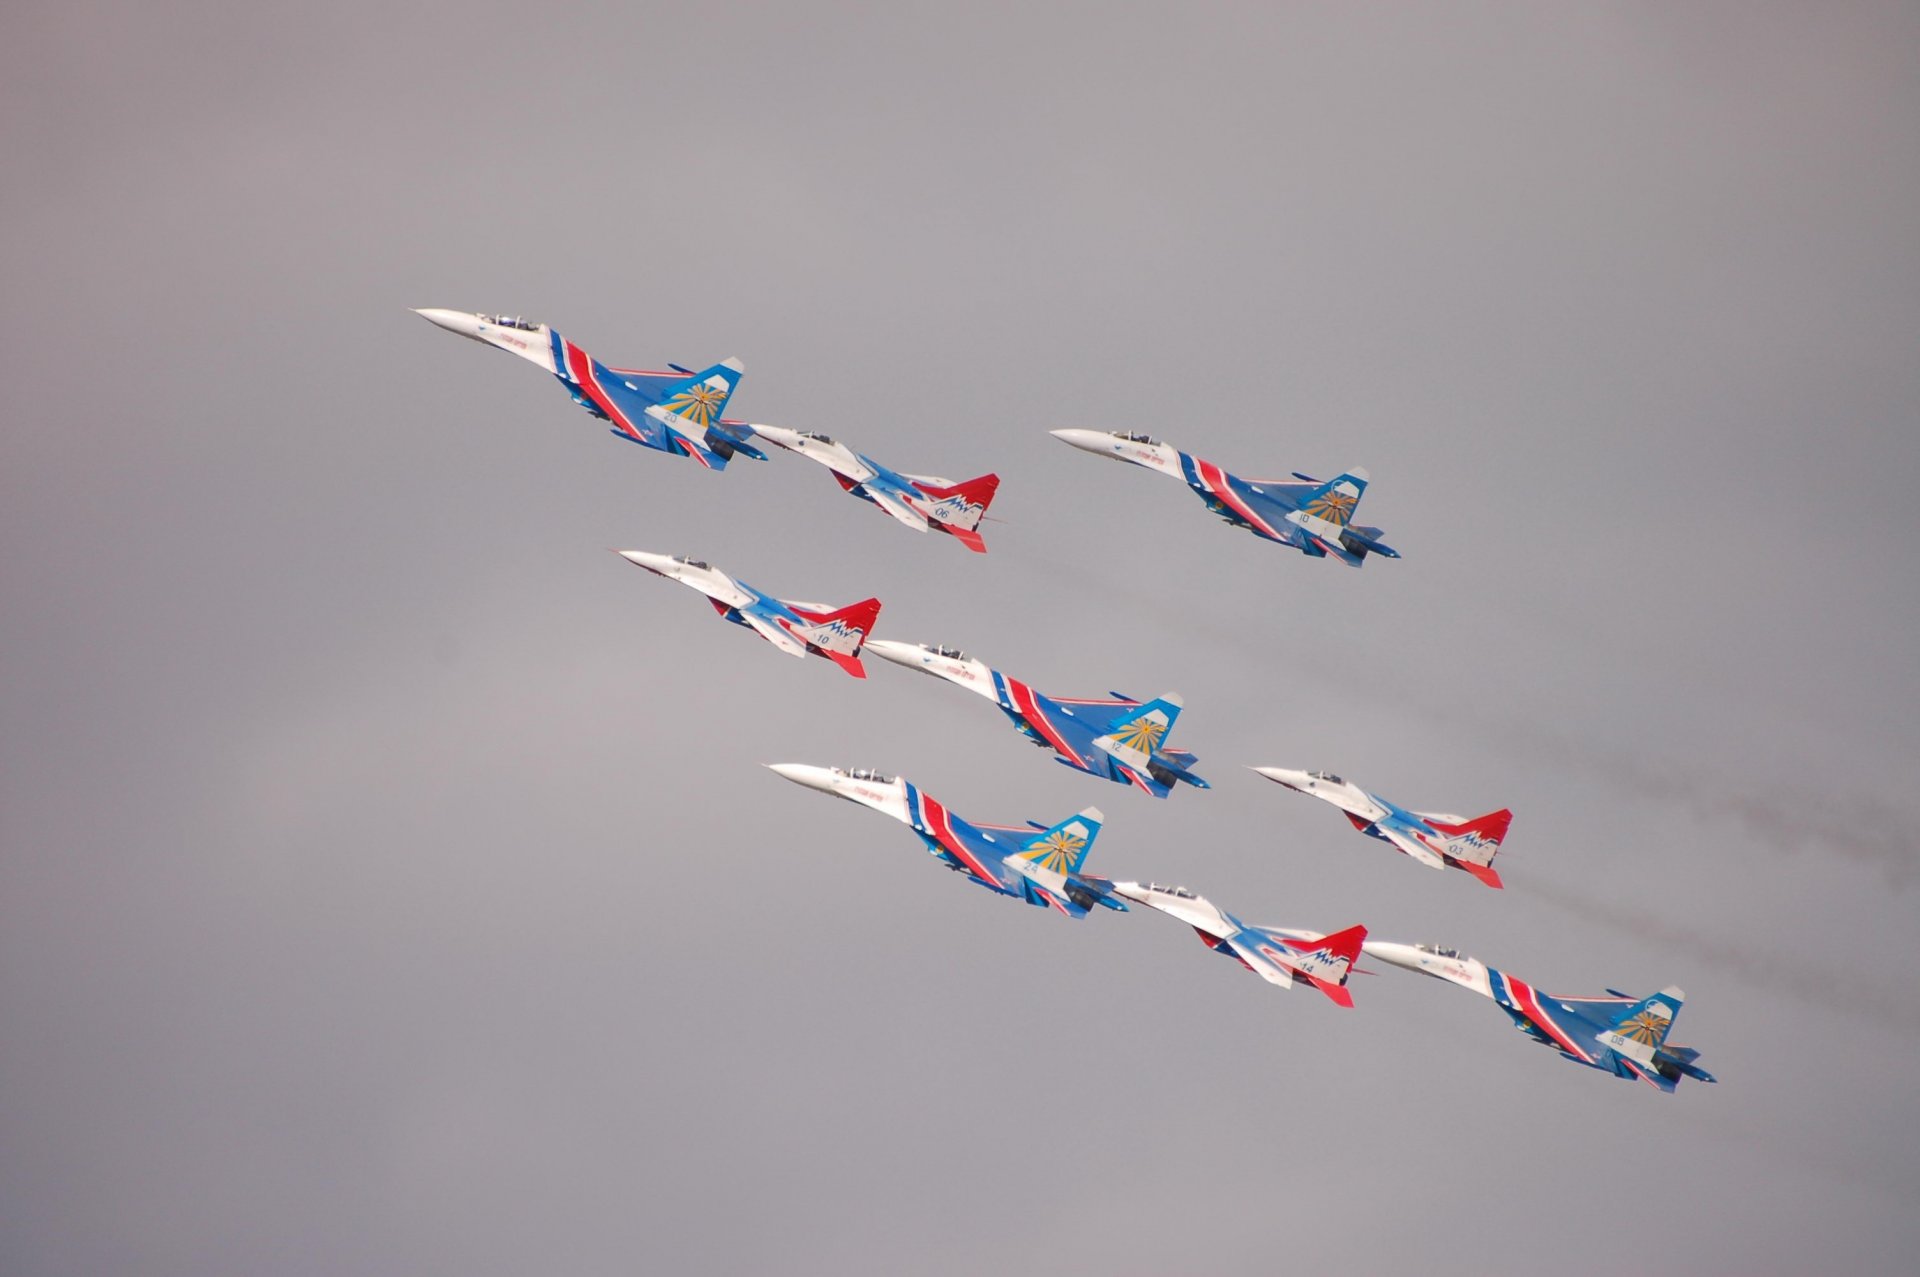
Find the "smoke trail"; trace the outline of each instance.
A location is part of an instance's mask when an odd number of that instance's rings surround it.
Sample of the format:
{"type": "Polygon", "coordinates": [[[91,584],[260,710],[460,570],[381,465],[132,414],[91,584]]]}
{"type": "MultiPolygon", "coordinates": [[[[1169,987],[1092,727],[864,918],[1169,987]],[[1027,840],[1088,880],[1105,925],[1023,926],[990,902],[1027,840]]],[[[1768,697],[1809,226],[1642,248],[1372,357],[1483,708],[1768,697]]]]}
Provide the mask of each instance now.
{"type": "Polygon", "coordinates": [[[1527,894],[1567,913],[1643,941],[1681,952],[1754,988],[1784,994],[1810,1005],[1834,1009],[1920,1034],[1920,1005],[1891,989],[1866,984],[1857,968],[1844,974],[1811,965],[1804,945],[1789,952],[1703,936],[1693,927],[1650,917],[1639,904],[1630,908],[1531,879],[1527,894]]]}
{"type": "Polygon", "coordinates": [[[1860,866],[1879,870],[1894,890],[1905,890],[1920,874],[1920,846],[1904,831],[1913,824],[1881,801],[1863,796],[1844,802],[1812,793],[1764,794],[1698,771],[1684,771],[1666,763],[1654,767],[1612,750],[1579,744],[1530,724],[1511,724],[1501,733],[1536,756],[1550,755],[1572,768],[1595,775],[1620,789],[1686,809],[1707,822],[1732,822],[1746,838],[1790,854],[1817,847],[1860,866]]]}

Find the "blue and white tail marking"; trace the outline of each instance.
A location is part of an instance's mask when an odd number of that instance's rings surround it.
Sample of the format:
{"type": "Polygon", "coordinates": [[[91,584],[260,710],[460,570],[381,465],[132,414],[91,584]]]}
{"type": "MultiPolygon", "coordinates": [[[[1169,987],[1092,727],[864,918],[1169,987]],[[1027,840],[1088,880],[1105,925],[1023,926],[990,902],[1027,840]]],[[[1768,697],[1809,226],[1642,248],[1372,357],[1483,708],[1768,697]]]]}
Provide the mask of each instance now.
{"type": "Polygon", "coordinates": [[[1102,827],[1100,813],[1095,809],[1089,808],[1055,825],[1025,842],[1016,857],[1053,873],[1063,876],[1078,872],[1102,827]]]}

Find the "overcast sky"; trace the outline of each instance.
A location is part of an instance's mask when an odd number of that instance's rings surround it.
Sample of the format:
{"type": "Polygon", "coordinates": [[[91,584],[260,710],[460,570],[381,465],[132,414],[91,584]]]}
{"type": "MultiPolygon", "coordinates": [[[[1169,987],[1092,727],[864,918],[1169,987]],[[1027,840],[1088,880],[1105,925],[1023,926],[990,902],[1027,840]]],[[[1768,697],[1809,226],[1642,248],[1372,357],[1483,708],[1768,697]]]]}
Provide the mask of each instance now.
{"type": "Polygon", "coordinates": [[[1914,632],[1920,623],[1920,13],[1906,4],[1557,6],[323,5],[178,4],[17,5],[0,24],[0,275],[9,323],[0,374],[0,1268],[11,1274],[1189,1272],[1255,1263],[1348,1272],[1908,1272],[1920,1240],[1920,871],[1914,632]],[[1467,992],[1394,969],[1354,980],[1355,1009],[1267,987],[1146,910],[1073,922],[966,886],[882,816],[782,782],[759,763],[879,766],[990,823],[1107,811],[1091,871],[1185,883],[1249,921],[1451,943],[1553,992],[1687,990],[1676,1032],[1723,1081],[1666,1096],[1556,1059],[1467,992]],[[416,306],[526,312],[618,366],[746,360],[736,416],[833,434],[903,470],[1002,477],[985,557],[893,524],[792,455],[716,473],[617,442],[531,367],[426,325],[416,306]],[[772,592],[839,603],[878,594],[884,637],[954,643],[1049,692],[1185,696],[1176,736],[1216,787],[1159,802],[1052,764],[981,701],[877,660],[865,683],[779,653],[608,548],[694,553],[772,592]],[[1405,554],[1352,572],[1226,529],[1175,483],[1063,447],[1049,428],[1144,429],[1245,475],[1372,470],[1361,514],[1405,554]],[[1516,812],[1499,892],[1415,865],[1242,765],[1330,768],[1416,808],[1516,812]]]}

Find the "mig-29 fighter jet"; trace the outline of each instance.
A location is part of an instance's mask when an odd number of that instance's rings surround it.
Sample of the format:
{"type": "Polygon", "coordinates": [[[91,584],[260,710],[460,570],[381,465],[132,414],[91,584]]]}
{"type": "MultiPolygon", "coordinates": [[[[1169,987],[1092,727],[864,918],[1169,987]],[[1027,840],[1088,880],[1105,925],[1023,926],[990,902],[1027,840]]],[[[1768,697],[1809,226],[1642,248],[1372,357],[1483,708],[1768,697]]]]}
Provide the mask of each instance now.
{"type": "Polygon", "coordinates": [[[546,325],[519,318],[428,308],[415,311],[439,327],[521,356],[556,376],[578,405],[609,424],[617,437],[670,454],[690,456],[709,469],[720,470],[735,453],[765,461],[765,454],[751,443],[752,427],[724,419],[724,412],[744,370],[740,360],[729,359],[700,372],[670,364],[671,371],[618,370],[605,366],[546,325]]]}
{"type": "Polygon", "coordinates": [[[829,605],[781,600],[747,585],[699,560],[630,550],[616,552],[633,564],[700,591],[724,619],[749,628],[781,650],[800,658],[811,652],[828,657],[855,678],[867,677],[859,655],[882,606],[873,597],[834,611],[829,605]]]}
{"type": "Polygon", "coordinates": [[[1030,742],[1053,749],[1062,764],[1136,788],[1163,799],[1179,781],[1204,789],[1211,786],[1189,769],[1197,760],[1192,753],[1160,748],[1182,708],[1183,701],[1172,692],[1145,704],[1117,693],[1108,701],[1049,697],[950,646],[930,646],[876,639],[867,650],[889,661],[939,677],[995,701],[1030,742]]]}
{"type": "Polygon", "coordinates": [[[1290,989],[1295,979],[1305,980],[1339,1006],[1350,1008],[1353,1004],[1346,983],[1367,934],[1365,926],[1354,926],[1334,934],[1249,926],[1184,887],[1130,882],[1112,883],[1115,893],[1167,914],[1190,925],[1210,949],[1234,958],[1267,982],[1290,989]]]}
{"type": "Polygon", "coordinates": [[[1312,557],[1332,557],[1358,568],[1369,553],[1398,559],[1399,553],[1380,541],[1381,529],[1350,523],[1370,477],[1364,469],[1354,468],[1325,483],[1297,472],[1288,480],[1246,480],[1147,435],[1135,433],[1121,434],[1085,429],[1062,429],[1049,432],[1078,449],[1131,463],[1184,480],[1224,521],[1252,531],[1255,535],[1293,547],[1312,557]]]}
{"type": "Polygon", "coordinates": [[[890,469],[823,434],[755,424],[752,429],[757,436],[829,467],[842,489],[873,504],[906,525],[920,531],[935,530],[948,533],[974,552],[986,553],[983,537],[976,530],[997,490],[998,476],[991,473],[957,484],[943,478],[908,475],[890,469]]]}
{"type": "Polygon", "coordinates": [[[1694,1064],[1700,1053],[1692,1048],[1667,1044],[1667,1034],[1683,1003],[1684,993],[1674,986],[1642,1000],[1609,988],[1607,997],[1561,997],[1541,992],[1521,980],[1448,947],[1368,941],[1363,952],[1382,961],[1446,980],[1493,999],[1521,1031],[1572,1061],[1625,1078],[1642,1080],[1670,1094],[1683,1077],[1713,1083],[1717,1079],[1694,1064]]]}
{"type": "Polygon", "coordinates": [[[769,769],[796,783],[873,808],[913,828],[932,855],[979,886],[1078,918],[1095,906],[1127,912],[1127,905],[1113,894],[1113,883],[1079,872],[1104,820],[1098,809],[1088,808],[1049,828],[1030,821],[1028,828],[968,823],[909,782],[866,769],[847,770],[801,764],[771,764],[769,769]]]}
{"type": "Polygon", "coordinates": [[[1323,799],[1341,809],[1357,830],[1388,843],[1413,859],[1434,869],[1461,868],[1496,890],[1504,886],[1491,863],[1509,829],[1512,814],[1506,808],[1470,819],[1455,815],[1412,811],[1372,794],[1328,772],[1254,766],[1256,772],[1288,788],[1323,799]]]}

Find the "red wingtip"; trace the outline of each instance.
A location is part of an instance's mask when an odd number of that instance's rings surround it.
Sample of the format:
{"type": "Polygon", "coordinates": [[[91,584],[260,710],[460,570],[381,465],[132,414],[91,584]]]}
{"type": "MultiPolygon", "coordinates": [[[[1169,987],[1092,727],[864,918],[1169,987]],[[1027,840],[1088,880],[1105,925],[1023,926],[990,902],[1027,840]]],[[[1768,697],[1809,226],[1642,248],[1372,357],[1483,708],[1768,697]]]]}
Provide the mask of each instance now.
{"type": "Polygon", "coordinates": [[[987,552],[983,537],[976,531],[960,529],[951,526],[935,524],[952,535],[970,550],[974,552],[983,554],[987,552]]]}

